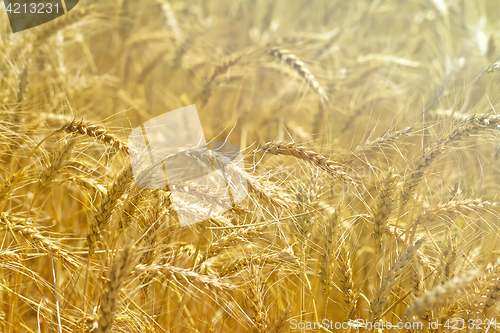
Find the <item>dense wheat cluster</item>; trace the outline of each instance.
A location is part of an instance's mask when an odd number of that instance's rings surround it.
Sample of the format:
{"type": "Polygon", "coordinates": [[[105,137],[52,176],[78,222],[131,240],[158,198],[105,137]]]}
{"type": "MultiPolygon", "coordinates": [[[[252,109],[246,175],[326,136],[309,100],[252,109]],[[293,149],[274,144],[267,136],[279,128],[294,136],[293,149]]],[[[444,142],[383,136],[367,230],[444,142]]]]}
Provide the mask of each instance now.
{"type": "MultiPolygon", "coordinates": [[[[82,0],[69,14],[35,28],[12,35],[4,6],[0,4],[0,237],[0,332],[436,332],[497,332],[500,294],[500,161],[500,115],[496,112],[499,103],[500,7],[497,0],[314,0],[187,0],[82,0]],[[141,188],[132,171],[131,157],[136,153],[127,138],[134,128],[166,112],[195,104],[208,142],[228,142],[240,146],[246,167],[230,170],[246,183],[246,199],[236,205],[206,188],[192,183],[172,184],[168,190],[141,188]],[[206,209],[193,203],[173,206],[174,191],[227,211],[202,222],[181,227],[178,216],[184,212],[195,213],[206,209]],[[387,328],[387,324],[403,323],[405,327],[387,328]]],[[[207,154],[214,162],[228,158],[200,147],[195,154],[187,154],[190,159],[207,154]]]]}

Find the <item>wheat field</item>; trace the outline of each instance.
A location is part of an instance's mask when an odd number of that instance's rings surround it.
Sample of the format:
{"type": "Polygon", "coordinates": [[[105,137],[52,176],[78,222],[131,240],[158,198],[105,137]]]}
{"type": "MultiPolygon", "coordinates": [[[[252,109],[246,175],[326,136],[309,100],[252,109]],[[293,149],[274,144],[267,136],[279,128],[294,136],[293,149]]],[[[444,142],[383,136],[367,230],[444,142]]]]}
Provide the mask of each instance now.
{"type": "MultiPolygon", "coordinates": [[[[500,98],[500,7],[496,0],[139,0],[82,1],[66,15],[38,27],[12,34],[5,8],[0,4],[0,332],[497,332],[500,294],[500,132],[500,115],[496,111],[500,98]],[[207,141],[238,144],[244,157],[244,167],[233,167],[246,184],[245,199],[219,215],[183,227],[178,214],[204,212],[202,202],[214,207],[228,204],[218,193],[189,182],[163,190],[138,187],[131,162],[133,148],[127,138],[133,129],[161,114],[195,104],[207,141]],[[180,207],[172,203],[177,191],[196,199],[201,205],[186,203],[180,207]]],[[[198,150],[215,162],[226,157],[203,146],[198,150]]]]}

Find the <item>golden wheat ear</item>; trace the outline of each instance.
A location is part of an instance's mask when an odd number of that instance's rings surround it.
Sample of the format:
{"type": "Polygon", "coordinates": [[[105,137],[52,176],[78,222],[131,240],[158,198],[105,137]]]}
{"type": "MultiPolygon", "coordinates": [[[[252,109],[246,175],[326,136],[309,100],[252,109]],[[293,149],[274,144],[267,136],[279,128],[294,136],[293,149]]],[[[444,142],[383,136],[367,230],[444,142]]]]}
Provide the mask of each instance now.
{"type": "Polygon", "coordinates": [[[205,80],[204,84],[203,89],[200,95],[205,104],[210,97],[213,89],[214,83],[217,77],[229,71],[231,67],[232,67],[239,63],[243,55],[238,55],[225,61],[221,64],[215,67],[212,74],[205,80]]]}
{"type": "Polygon", "coordinates": [[[68,159],[70,155],[72,150],[76,143],[74,139],[70,139],[66,145],[56,154],[47,167],[41,173],[37,191],[38,194],[42,193],[50,184],[50,183],[64,165],[66,160],[68,159]]]}
{"type": "Polygon", "coordinates": [[[136,263],[136,249],[132,246],[127,246],[114,258],[112,268],[109,275],[105,290],[102,297],[102,301],[100,307],[100,316],[97,325],[96,332],[105,333],[111,333],[118,310],[122,286],[124,282],[130,275],[133,270],[136,263]]]}
{"type": "Polygon", "coordinates": [[[290,53],[288,50],[280,49],[276,47],[268,49],[268,53],[272,56],[277,58],[284,62],[295,70],[313,90],[319,94],[327,102],[329,99],[324,90],[317,81],[310,71],[302,61],[298,59],[295,55],[290,53]]]}
{"type": "Polygon", "coordinates": [[[424,177],[425,173],[441,155],[451,148],[453,144],[472,135],[480,133],[489,130],[498,130],[500,126],[500,116],[496,115],[482,114],[475,114],[464,119],[428,147],[425,150],[421,157],[415,163],[411,171],[410,175],[406,178],[401,191],[401,196],[400,215],[406,207],[408,203],[414,195],[417,188],[424,177]]]}
{"type": "MultiPolygon", "coordinates": [[[[324,288],[325,296],[327,296],[327,300],[333,288],[334,269],[336,248],[338,241],[338,230],[342,214],[341,213],[341,207],[337,207],[331,216],[324,218],[322,229],[323,233],[323,245],[321,249],[321,264],[320,277],[324,288]]],[[[325,308],[327,305],[327,301],[325,301],[325,308]]]]}
{"type": "Polygon", "coordinates": [[[116,177],[112,184],[108,189],[107,193],[101,202],[101,204],[92,218],[89,228],[90,229],[87,236],[87,243],[89,250],[89,256],[91,256],[95,251],[96,246],[103,233],[105,228],[109,223],[118,201],[129,188],[134,179],[132,168],[130,164],[127,164],[116,177]]]}
{"type": "Polygon", "coordinates": [[[111,133],[104,127],[100,125],[92,124],[82,119],[79,121],[73,120],[61,126],[58,131],[62,132],[61,131],[69,133],[82,135],[94,138],[103,143],[110,146],[119,151],[121,151],[126,154],[134,155],[136,152],[126,141],[111,133]]]}
{"type": "Polygon", "coordinates": [[[347,171],[348,169],[344,166],[334,161],[329,159],[321,154],[308,149],[293,142],[274,141],[265,144],[262,150],[267,153],[278,155],[292,156],[296,158],[310,163],[317,166],[336,178],[338,178],[344,182],[350,184],[355,184],[355,182],[351,175],[347,171]]]}
{"type": "Polygon", "coordinates": [[[370,303],[371,309],[371,313],[370,318],[375,321],[379,319],[382,313],[387,302],[393,287],[397,284],[398,280],[405,271],[407,265],[411,263],[412,259],[415,255],[418,250],[423,244],[426,240],[422,238],[417,241],[409,246],[406,252],[398,259],[394,265],[389,271],[386,276],[383,280],[377,292],[376,298],[370,303]]]}
{"type": "Polygon", "coordinates": [[[378,198],[374,206],[372,211],[373,231],[372,236],[374,240],[376,252],[377,254],[381,252],[381,248],[382,236],[388,231],[387,222],[392,211],[393,197],[395,190],[397,175],[394,170],[390,170],[381,185],[378,198]]]}
{"type": "Polygon", "coordinates": [[[65,28],[82,20],[96,9],[96,5],[92,4],[86,7],[82,7],[69,11],[68,13],[61,17],[43,25],[42,27],[38,28],[35,34],[36,42],[40,43],[46,40],[57,33],[59,31],[65,28]]]}
{"type": "Polygon", "coordinates": [[[425,316],[427,311],[432,309],[433,307],[438,306],[457,296],[457,291],[469,286],[477,280],[481,271],[477,270],[467,271],[443,284],[439,284],[419,297],[407,308],[406,313],[409,317],[414,315],[425,316]]]}

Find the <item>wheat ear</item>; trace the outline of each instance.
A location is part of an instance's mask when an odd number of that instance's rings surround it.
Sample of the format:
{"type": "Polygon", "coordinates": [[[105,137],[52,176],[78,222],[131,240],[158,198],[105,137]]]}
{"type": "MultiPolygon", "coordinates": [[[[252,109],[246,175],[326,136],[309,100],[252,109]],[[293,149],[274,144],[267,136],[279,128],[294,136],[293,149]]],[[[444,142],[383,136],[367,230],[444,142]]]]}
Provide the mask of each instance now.
{"type": "MultiPolygon", "coordinates": [[[[249,192],[253,193],[259,198],[265,201],[281,207],[289,207],[295,203],[284,190],[277,186],[269,182],[263,181],[245,171],[237,164],[231,163],[231,159],[227,156],[216,151],[209,151],[207,147],[203,146],[204,147],[198,147],[187,150],[182,150],[166,158],[165,161],[170,158],[174,158],[183,155],[188,155],[192,158],[203,161],[209,161],[214,165],[220,166],[228,176],[233,176],[238,177],[247,183],[249,192]]],[[[225,206],[229,205],[229,202],[220,202],[225,206]]]]}
{"type": "Polygon", "coordinates": [[[140,205],[144,199],[146,195],[147,189],[140,189],[137,187],[135,187],[130,194],[130,198],[127,202],[123,212],[123,216],[119,219],[119,228],[122,229],[129,227],[133,220],[137,212],[140,205]]]}
{"type": "Polygon", "coordinates": [[[323,227],[324,232],[323,235],[323,246],[321,250],[321,263],[320,278],[324,288],[324,293],[327,298],[332,289],[332,285],[334,274],[335,250],[335,246],[337,245],[337,239],[338,226],[340,223],[340,219],[341,215],[340,208],[337,208],[331,216],[325,219],[323,227]]]}
{"type": "Polygon", "coordinates": [[[170,183],[167,188],[172,192],[176,193],[175,192],[188,194],[198,198],[203,202],[207,202],[214,205],[227,209],[231,209],[233,206],[231,200],[224,198],[220,196],[208,187],[201,186],[195,183],[184,183],[180,184],[170,183]]]}
{"type": "Polygon", "coordinates": [[[316,80],[304,63],[300,60],[294,55],[287,50],[276,48],[270,48],[269,53],[270,55],[279,59],[283,61],[296,70],[299,75],[304,79],[309,86],[321,96],[324,100],[328,101],[329,99],[324,90],[316,80]]]}
{"type": "Polygon", "coordinates": [[[79,21],[85,17],[91,12],[95,9],[95,5],[91,5],[87,7],[76,8],[70,11],[65,15],[54,20],[44,25],[39,29],[35,35],[37,42],[42,42],[56,33],[60,30],[79,21]]]}
{"type": "Polygon", "coordinates": [[[105,144],[110,146],[127,154],[131,155],[135,154],[135,150],[125,141],[117,136],[109,132],[105,127],[87,122],[83,120],[79,121],[73,120],[61,126],[62,127],[57,131],[62,131],[70,133],[85,135],[98,140],[105,144]]]}
{"type": "Polygon", "coordinates": [[[25,97],[25,93],[27,92],[27,87],[29,82],[28,77],[28,66],[27,63],[24,67],[23,71],[21,73],[19,80],[19,82],[17,94],[17,101],[20,105],[22,103],[25,97]]]}
{"type": "MultiPolygon", "coordinates": [[[[145,246],[145,251],[142,256],[140,261],[142,264],[149,265],[153,263],[155,257],[156,237],[157,237],[164,206],[164,198],[160,191],[157,190],[152,193],[153,197],[151,211],[148,215],[148,217],[143,226],[145,230],[144,240],[145,246]]],[[[150,277],[146,276],[141,283],[144,285],[143,292],[146,297],[149,292],[149,287],[150,277]]]]}
{"type": "Polygon", "coordinates": [[[235,274],[250,266],[252,263],[260,266],[258,267],[264,267],[264,265],[268,265],[274,268],[278,267],[280,265],[286,265],[297,268],[299,267],[298,260],[295,256],[292,250],[289,248],[277,253],[262,254],[240,257],[231,262],[225,264],[219,272],[218,272],[220,276],[225,276],[231,274],[235,274]]]}
{"type": "Polygon", "coordinates": [[[431,222],[434,222],[438,218],[448,217],[451,221],[454,216],[456,216],[461,210],[468,211],[475,211],[479,209],[485,209],[489,207],[498,207],[500,203],[494,202],[486,201],[479,198],[467,198],[469,199],[452,200],[445,203],[439,204],[435,207],[431,209],[420,214],[414,223],[425,225],[431,222]]]}
{"type": "Polygon", "coordinates": [[[416,189],[424,175],[426,170],[432,165],[435,160],[457,141],[467,136],[476,134],[483,130],[487,130],[498,129],[500,125],[500,115],[475,114],[462,121],[443,137],[429,146],[424,152],[420,159],[416,162],[412,172],[407,179],[406,179],[401,192],[401,206],[400,211],[402,212],[405,207],[414,194],[416,189]]]}
{"type": "Polygon", "coordinates": [[[89,165],[81,161],[73,160],[67,160],[62,167],[62,169],[67,170],[76,170],[88,176],[92,176],[101,177],[102,175],[99,171],[95,169],[95,167],[89,165]]]}
{"type": "Polygon", "coordinates": [[[255,227],[242,228],[237,230],[225,236],[223,236],[211,243],[206,252],[204,258],[206,260],[212,257],[216,256],[223,251],[233,246],[234,246],[246,243],[248,240],[254,237],[262,235],[262,230],[265,226],[259,226],[255,227]]]}
{"type": "Polygon", "coordinates": [[[130,164],[127,164],[118,175],[106,195],[102,200],[101,204],[98,210],[94,215],[91,221],[90,230],[87,236],[87,244],[89,248],[89,256],[94,253],[96,244],[99,239],[104,228],[109,222],[114,209],[122,195],[126,192],[133,180],[133,172],[130,164]]]}
{"type": "Polygon", "coordinates": [[[255,326],[253,331],[256,333],[262,333],[267,332],[268,325],[268,321],[267,314],[264,304],[264,289],[265,285],[262,280],[262,279],[258,274],[255,265],[251,263],[250,268],[250,277],[247,296],[248,303],[249,303],[253,313],[252,319],[255,326]]]}
{"type": "Polygon", "coordinates": [[[57,174],[62,167],[66,160],[69,156],[76,142],[71,138],[66,145],[59,152],[52,160],[47,168],[43,170],[40,176],[40,181],[38,184],[38,189],[37,194],[41,193],[50,183],[57,174]]]}
{"type": "Polygon", "coordinates": [[[321,154],[308,149],[293,142],[274,141],[266,144],[263,148],[265,152],[276,155],[281,155],[292,156],[298,159],[308,162],[317,166],[324,170],[331,175],[342,180],[343,182],[347,183],[354,184],[354,180],[348,173],[344,171],[344,167],[337,163],[329,159],[321,154]]]}
{"type": "Polygon", "coordinates": [[[273,333],[283,333],[288,331],[287,323],[290,318],[291,313],[289,309],[284,309],[286,310],[282,310],[280,315],[275,322],[273,327],[270,332],[273,333]]]}
{"type": "Polygon", "coordinates": [[[179,283],[181,282],[185,282],[189,285],[193,285],[205,288],[207,290],[233,290],[237,289],[237,286],[223,282],[221,280],[211,276],[200,274],[192,270],[178,267],[167,264],[154,264],[148,265],[140,264],[135,267],[134,273],[138,275],[145,274],[157,275],[160,274],[164,276],[169,280],[172,280],[179,283]]]}
{"type": "Polygon", "coordinates": [[[72,182],[85,189],[89,194],[92,197],[97,194],[98,194],[102,197],[106,195],[107,191],[106,187],[97,180],[93,178],[81,177],[70,177],[66,179],[61,182],[72,182]]]}
{"type": "Polygon", "coordinates": [[[428,258],[418,249],[414,257],[413,257],[409,275],[410,282],[414,295],[417,296],[422,292],[424,285],[424,268],[427,268],[427,271],[432,271],[433,269],[428,258]]]}
{"type": "Polygon", "coordinates": [[[36,247],[40,247],[49,254],[50,248],[54,252],[57,258],[62,260],[69,265],[74,268],[79,268],[78,262],[68,253],[59,246],[52,241],[46,237],[29,222],[23,225],[11,222],[7,213],[0,213],[0,221],[10,230],[18,233],[34,246],[36,247]]]}
{"type": "Polygon", "coordinates": [[[112,332],[112,328],[118,311],[118,300],[120,296],[122,285],[125,280],[133,270],[135,262],[135,255],[136,249],[132,246],[128,246],[123,249],[123,251],[114,259],[112,268],[106,284],[106,289],[102,297],[102,302],[100,308],[100,315],[96,332],[99,333],[107,333],[112,332]]]}
{"type": "Polygon", "coordinates": [[[487,282],[486,293],[482,299],[483,313],[487,314],[489,309],[493,309],[500,299],[500,278],[498,274],[500,266],[500,261],[496,261],[498,262],[492,267],[492,271],[490,275],[492,277],[487,282]]]}
{"type": "Polygon", "coordinates": [[[403,273],[407,265],[411,262],[413,257],[416,253],[422,244],[424,243],[425,239],[421,239],[409,246],[405,253],[398,259],[393,267],[388,271],[386,278],[382,282],[379,288],[376,296],[374,300],[370,303],[371,309],[371,319],[378,320],[384,309],[386,303],[394,286],[398,281],[400,277],[403,273]]]}
{"type": "Polygon", "coordinates": [[[377,152],[392,145],[397,142],[400,138],[405,137],[412,131],[413,127],[407,127],[402,130],[398,131],[389,132],[380,137],[373,140],[370,140],[363,144],[358,146],[351,152],[346,155],[342,160],[342,162],[347,164],[352,163],[357,159],[364,155],[377,152]]]}
{"type": "Polygon", "coordinates": [[[406,313],[408,317],[416,315],[425,317],[427,310],[437,305],[441,305],[456,296],[459,290],[470,285],[475,281],[476,281],[480,274],[480,270],[473,270],[463,273],[463,274],[452,279],[443,284],[439,284],[419,297],[407,308],[406,313]]]}
{"type": "Polygon", "coordinates": [[[372,236],[375,242],[376,250],[380,254],[382,238],[383,234],[387,232],[387,221],[392,210],[393,196],[395,188],[397,178],[395,172],[391,169],[383,181],[379,192],[379,196],[375,204],[372,212],[373,230],[372,236]]]}
{"type": "Polygon", "coordinates": [[[453,271],[457,264],[457,246],[455,237],[453,237],[450,244],[448,245],[446,249],[441,256],[442,260],[441,267],[441,272],[440,277],[442,282],[446,282],[450,277],[453,277],[453,271]]]}
{"type": "Polygon", "coordinates": [[[243,56],[239,55],[235,57],[225,61],[221,64],[216,67],[215,68],[211,76],[204,82],[204,86],[202,91],[201,96],[204,102],[208,100],[210,96],[212,91],[212,87],[213,83],[218,76],[228,72],[230,68],[237,64],[243,56]]]}
{"type": "Polygon", "coordinates": [[[344,309],[348,318],[353,318],[355,308],[354,303],[356,302],[354,288],[353,270],[351,258],[349,249],[345,241],[341,240],[339,245],[339,250],[337,258],[340,286],[344,303],[344,309]],[[349,313],[346,312],[351,309],[349,313]]]}

